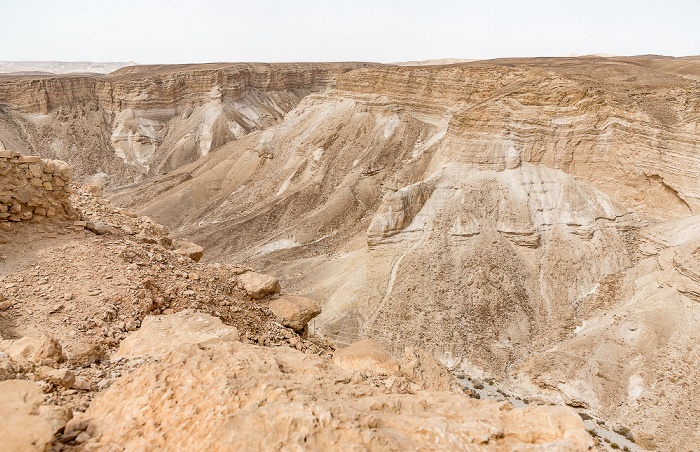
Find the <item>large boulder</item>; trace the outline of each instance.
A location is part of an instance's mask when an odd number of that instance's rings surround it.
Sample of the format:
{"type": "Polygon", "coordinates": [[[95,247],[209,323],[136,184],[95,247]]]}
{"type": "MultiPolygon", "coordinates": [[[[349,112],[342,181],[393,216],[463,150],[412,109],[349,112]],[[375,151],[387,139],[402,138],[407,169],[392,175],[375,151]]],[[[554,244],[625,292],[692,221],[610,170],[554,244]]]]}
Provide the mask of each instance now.
{"type": "Polygon", "coordinates": [[[410,450],[489,450],[588,451],[595,444],[575,411],[565,408],[541,407],[522,409],[491,401],[471,399],[463,394],[419,390],[414,394],[387,394],[386,390],[353,378],[353,373],[333,365],[319,356],[306,354],[286,347],[267,348],[234,341],[207,345],[183,345],[159,362],[144,366],[116,381],[109,389],[96,397],[84,417],[91,437],[84,445],[86,450],[226,450],[244,451],[275,450],[403,451],[410,450]]]}
{"type": "Polygon", "coordinates": [[[183,344],[196,344],[215,341],[235,341],[240,338],[237,329],[232,326],[224,325],[220,319],[207,314],[188,309],[174,314],[154,316],[146,316],[143,320],[139,330],[130,334],[122,341],[119,349],[114,357],[124,357],[151,356],[161,358],[174,349],[183,344]]]}
{"type": "Polygon", "coordinates": [[[448,391],[463,392],[462,387],[446,366],[427,352],[418,348],[412,347],[408,347],[399,363],[401,376],[425,389],[440,391],[448,391]]]}
{"type": "Polygon", "coordinates": [[[48,336],[33,337],[28,336],[18,339],[0,340],[0,352],[4,353],[17,363],[27,362],[33,364],[40,364],[48,361],[57,362],[62,362],[65,358],[62,348],[58,341],[48,336]]]}
{"type": "Polygon", "coordinates": [[[369,372],[381,375],[391,375],[396,374],[399,370],[399,362],[395,359],[390,357],[384,348],[374,340],[370,339],[365,339],[354,344],[346,348],[336,350],[333,357],[333,363],[342,368],[348,370],[362,372],[369,372]]]}
{"type": "Polygon", "coordinates": [[[238,278],[244,289],[249,296],[254,299],[260,299],[267,295],[279,293],[281,289],[278,279],[270,275],[250,271],[240,275],[238,278]]]}
{"type": "Polygon", "coordinates": [[[40,387],[36,383],[23,380],[9,380],[0,382],[0,450],[18,452],[45,452],[49,447],[52,437],[52,430],[49,424],[39,414],[39,408],[43,400],[43,395],[40,387]]]}
{"type": "Polygon", "coordinates": [[[188,257],[194,261],[199,262],[203,255],[203,247],[192,242],[184,240],[178,240],[176,243],[177,250],[176,248],[175,252],[188,257]]]}
{"type": "Polygon", "coordinates": [[[321,313],[321,307],[317,302],[311,299],[297,296],[288,295],[284,295],[279,298],[270,302],[269,308],[282,324],[297,331],[302,331],[311,319],[317,316],[321,313]]]}

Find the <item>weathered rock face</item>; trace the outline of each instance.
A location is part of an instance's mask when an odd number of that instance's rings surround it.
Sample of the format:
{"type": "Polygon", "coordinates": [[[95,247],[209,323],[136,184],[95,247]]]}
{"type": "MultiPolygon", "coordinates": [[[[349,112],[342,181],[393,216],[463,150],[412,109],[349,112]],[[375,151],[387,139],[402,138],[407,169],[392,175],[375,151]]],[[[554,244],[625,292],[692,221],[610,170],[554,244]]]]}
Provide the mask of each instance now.
{"type": "Polygon", "coordinates": [[[284,295],[270,302],[269,308],[273,313],[280,320],[283,325],[291,328],[297,331],[301,331],[305,328],[309,321],[321,313],[321,308],[316,301],[302,297],[288,295],[284,295]]]}
{"type": "Polygon", "coordinates": [[[43,400],[41,389],[36,383],[20,380],[11,380],[0,382],[0,428],[1,446],[3,450],[22,452],[43,452],[48,450],[52,437],[52,431],[49,423],[40,416],[39,407],[43,400]]]}
{"type": "Polygon", "coordinates": [[[182,344],[196,344],[222,340],[238,340],[239,336],[236,327],[224,325],[220,319],[207,314],[190,310],[184,310],[175,314],[152,316],[148,316],[143,319],[140,329],[126,337],[121,343],[115,357],[128,357],[149,356],[161,358],[182,344]]]}
{"type": "Polygon", "coordinates": [[[391,375],[396,374],[399,370],[399,362],[395,359],[390,357],[384,348],[374,340],[370,339],[365,339],[345,348],[337,350],[334,354],[333,359],[334,364],[347,370],[361,372],[369,372],[382,375],[391,375]]]}
{"type": "Polygon", "coordinates": [[[576,412],[560,407],[513,408],[507,404],[478,400],[447,392],[421,391],[414,395],[390,394],[365,382],[353,382],[352,372],[343,370],[316,356],[308,355],[286,348],[265,348],[233,342],[204,347],[183,346],[157,364],[144,367],[114,383],[110,389],[96,398],[85,416],[94,437],[84,445],[87,450],[157,448],[180,450],[191,448],[213,450],[355,450],[359,447],[369,450],[523,450],[534,446],[539,450],[580,451],[588,450],[594,445],[576,412]]]}
{"type": "Polygon", "coordinates": [[[82,180],[95,173],[105,172],[113,176],[114,184],[130,183],[148,174],[171,170],[194,160],[227,142],[276,123],[306,95],[334,86],[339,73],[367,65],[363,63],[331,63],[327,64],[227,64],[160,66],[141,66],[122,69],[108,76],[48,76],[0,77],[0,147],[12,148],[25,153],[37,153],[43,157],[65,159],[76,171],[77,180],[82,180]]]}
{"type": "Polygon", "coordinates": [[[698,304],[700,289],[700,218],[696,216],[642,229],[639,233],[641,257],[636,266],[602,281],[582,302],[579,317],[583,322],[576,332],[553,349],[533,355],[517,370],[520,377],[533,383],[541,390],[552,392],[560,401],[587,406],[630,428],[638,444],[650,449],[677,450],[693,450],[700,447],[700,400],[695,389],[700,378],[700,311],[698,304]]]}

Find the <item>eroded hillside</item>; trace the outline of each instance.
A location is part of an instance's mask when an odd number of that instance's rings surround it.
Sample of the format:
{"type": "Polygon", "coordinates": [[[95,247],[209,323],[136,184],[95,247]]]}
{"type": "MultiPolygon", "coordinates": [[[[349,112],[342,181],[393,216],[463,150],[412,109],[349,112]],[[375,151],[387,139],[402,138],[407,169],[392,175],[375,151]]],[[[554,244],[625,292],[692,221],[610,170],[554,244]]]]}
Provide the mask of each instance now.
{"type": "MultiPolygon", "coordinates": [[[[346,345],[364,337],[373,337],[394,353],[409,345],[422,346],[452,365],[505,378],[546,351],[586,334],[594,322],[608,323],[612,310],[638,310],[640,282],[616,288],[615,282],[637,275],[653,262],[640,249],[639,235],[646,227],[668,219],[691,218],[700,206],[697,178],[700,113],[700,62],[690,59],[576,58],[569,59],[499,60],[442,67],[384,67],[356,69],[339,77],[336,90],[306,96],[279,124],[230,143],[198,161],[148,182],[110,193],[116,202],[131,206],[195,239],[209,251],[210,259],[248,262],[278,275],[291,290],[323,300],[324,312],[315,322],[316,330],[346,345]],[[620,291],[617,297],[594,296],[603,289],[620,291]]],[[[588,407],[632,425],[651,447],[678,446],[696,430],[693,423],[678,425],[665,415],[652,422],[663,393],[673,392],[683,400],[687,393],[652,369],[652,362],[673,369],[666,346],[654,341],[641,348],[624,342],[625,370],[601,365],[590,344],[555,360],[560,369],[581,369],[580,362],[589,362],[602,382],[563,376],[536,383],[559,394],[562,401],[588,407]]],[[[697,305],[687,289],[674,298],[664,298],[665,308],[654,315],[666,326],[649,321],[645,335],[659,335],[666,327],[683,332],[672,354],[684,355],[696,346],[697,317],[678,315],[697,305]]],[[[608,354],[617,340],[593,333],[591,337],[608,354]]],[[[607,326],[624,335],[622,322],[607,326]]]]}
{"type": "MultiPolygon", "coordinates": [[[[126,68],[106,78],[112,91],[97,90],[96,118],[110,116],[100,137],[111,137],[103,156],[116,162],[106,193],[111,200],[170,227],[175,237],[191,239],[206,249],[204,261],[246,264],[278,276],[285,290],[320,301],[324,310],[310,325],[311,331],[345,346],[370,337],[396,356],[412,345],[429,351],[454,371],[497,380],[515,394],[575,406],[630,432],[638,446],[666,450],[692,450],[699,445],[696,400],[699,292],[695,235],[699,221],[700,63],[696,58],[585,58],[496,60],[445,66],[276,65],[197,68],[183,67],[126,68]],[[232,85],[229,91],[213,92],[211,87],[232,85]]],[[[46,135],[31,138],[41,143],[54,133],[67,146],[75,140],[70,122],[56,122],[60,113],[86,103],[67,94],[56,104],[25,94],[42,90],[7,88],[3,97],[18,107],[6,114],[1,140],[20,145],[33,133],[25,121],[46,121],[46,135]]],[[[91,160],[64,149],[80,166],[91,160]]],[[[93,128],[100,120],[75,118],[93,128]]],[[[231,351],[209,351],[230,358],[231,351]]],[[[50,83],[17,79],[12,83],[50,83]]],[[[93,165],[81,175],[98,172],[93,165]]]]}
{"type": "Polygon", "coordinates": [[[73,167],[79,181],[97,173],[108,173],[117,186],[141,180],[149,174],[159,174],[193,161],[228,142],[276,123],[306,95],[334,86],[337,75],[368,64],[358,63],[301,64],[223,64],[126,67],[106,76],[0,76],[0,146],[25,153],[64,160],[73,167]]]}

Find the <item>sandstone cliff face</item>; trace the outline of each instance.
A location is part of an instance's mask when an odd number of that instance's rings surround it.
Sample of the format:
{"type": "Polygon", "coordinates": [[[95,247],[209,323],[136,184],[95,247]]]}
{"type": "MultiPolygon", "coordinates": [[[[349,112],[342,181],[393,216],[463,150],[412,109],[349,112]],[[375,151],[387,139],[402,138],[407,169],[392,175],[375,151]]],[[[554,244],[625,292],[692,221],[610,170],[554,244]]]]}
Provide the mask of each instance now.
{"type": "Polygon", "coordinates": [[[276,123],[307,94],[334,86],[338,74],[366,64],[360,63],[321,64],[231,64],[160,66],[143,66],[123,69],[107,76],[0,77],[0,146],[70,162],[79,178],[103,171],[113,176],[115,184],[130,183],[148,174],[166,171],[192,161],[229,141],[276,123]]]}

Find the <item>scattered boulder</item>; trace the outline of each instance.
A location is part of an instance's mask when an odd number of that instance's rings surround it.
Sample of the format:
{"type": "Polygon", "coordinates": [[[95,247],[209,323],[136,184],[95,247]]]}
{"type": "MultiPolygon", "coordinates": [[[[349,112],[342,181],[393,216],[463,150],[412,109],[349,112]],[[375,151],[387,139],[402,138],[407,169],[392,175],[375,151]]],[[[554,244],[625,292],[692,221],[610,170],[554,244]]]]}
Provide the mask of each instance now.
{"type": "Polygon", "coordinates": [[[71,365],[84,367],[85,366],[89,366],[97,362],[108,360],[109,356],[103,346],[98,344],[76,344],[68,355],[68,361],[71,365]]]}
{"type": "Polygon", "coordinates": [[[34,372],[37,379],[46,381],[58,387],[69,388],[73,387],[76,379],[75,375],[71,370],[64,368],[56,369],[46,366],[39,366],[34,372]]]}
{"type": "Polygon", "coordinates": [[[99,221],[94,221],[96,222],[88,222],[86,226],[88,230],[98,235],[103,235],[108,233],[109,232],[109,228],[107,224],[103,222],[99,221]]]}
{"type": "Polygon", "coordinates": [[[61,430],[65,428],[67,422],[73,418],[73,413],[71,409],[65,406],[49,405],[43,405],[39,407],[39,414],[50,426],[52,434],[54,435],[61,430]]]}
{"type": "Polygon", "coordinates": [[[172,314],[145,317],[139,330],[130,334],[122,341],[119,349],[114,357],[126,357],[149,356],[161,358],[174,349],[183,344],[196,344],[217,341],[237,341],[239,337],[237,329],[231,326],[224,325],[220,319],[207,314],[188,309],[172,314]]]}
{"type": "Polygon", "coordinates": [[[278,279],[270,275],[250,271],[242,274],[238,277],[244,289],[251,298],[256,299],[260,299],[267,295],[279,293],[281,289],[278,279]]]}
{"type": "Polygon", "coordinates": [[[76,377],[72,385],[71,386],[72,389],[75,389],[85,391],[90,391],[92,390],[92,386],[89,380],[83,377],[76,377]]]}
{"type": "Polygon", "coordinates": [[[462,386],[458,382],[446,366],[427,352],[418,348],[412,347],[408,347],[399,363],[401,376],[427,390],[444,391],[463,392],[462,386]]]}
{"type": "Polygon", "coordinates": [[[384,348],[374,340],[370,339],[365,339],[354,344],[346,348],[336,350],[333,356],[333,363],[342,368],[348,370],[362,372],[369,372],[381,375],[394,375],[400,370],[399,363],[396,359],[390,357],[384,348]]]}
{"type": "Polygon", "coordinates": [[[41,364],[47,359],[56,362],[62,362],[65,358],[63,354],[62,348],[58,341],[48,336],[34,337],[27,336],[19,339],[0,340],[0,351],[8,355],[14,362],[28,362],[34,364],[41,364]]]}
{"type": "Polygon", "coordinates": [[[305,328],[309,321],[321,313],[321,308],[317,302],[311,299],[297,296],[284,295],[279,298],[270,302],[269,308],[282,324],[297,331],[301,331],[305,328]]]}
{"type": "Polygon", "coordinates": [[[18,452],[43,452],[47,450],[52,439],[52,428],[39,414],[39,408],[43,400],[43,395],[40,387],[36,383],[23,380],[9,380],[0,382],[0,420],[0,445],[3,450],[18,452]]]}
{"type": "Polygon", "coordinates": [[[188,257],[194,261],[199,262],[203,255],[203,247],[192,242],[184,240],[178,240],[176,244],[177,249],[174,251],[177,253],[188,257]]]}

